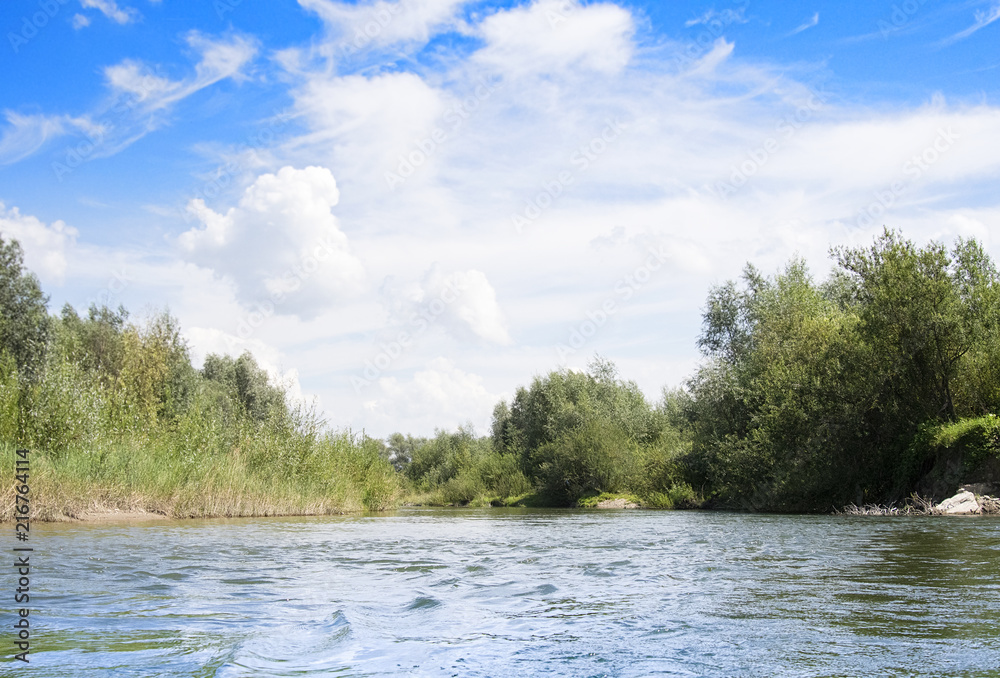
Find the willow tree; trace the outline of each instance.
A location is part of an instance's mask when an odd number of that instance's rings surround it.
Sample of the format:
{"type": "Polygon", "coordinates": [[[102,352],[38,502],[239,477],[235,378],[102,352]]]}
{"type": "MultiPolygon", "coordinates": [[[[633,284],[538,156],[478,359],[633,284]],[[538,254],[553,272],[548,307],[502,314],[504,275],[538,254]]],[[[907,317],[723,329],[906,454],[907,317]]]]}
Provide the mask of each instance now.
{"type": "Polygon", "coordinates": [[[42,292],[36,276],[25,268],[23,262],[23,250],[16,240],[6,241],[0,236],[0,354],[5,353],[13,359],[20,373],[29,377],[35,376],[43,363],[50,332],[50,323],[46,308],[48,299],[42,292]]]}

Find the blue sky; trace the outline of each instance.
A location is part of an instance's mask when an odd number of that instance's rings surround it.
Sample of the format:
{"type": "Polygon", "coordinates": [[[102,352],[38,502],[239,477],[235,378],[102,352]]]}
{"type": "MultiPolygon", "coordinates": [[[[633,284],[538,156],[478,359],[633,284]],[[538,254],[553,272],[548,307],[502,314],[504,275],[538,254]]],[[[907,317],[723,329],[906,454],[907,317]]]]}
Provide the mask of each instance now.
{"type": "Polygon", "coordinates": [[[494,402],[534,375],[559,366],[582,368],[596,352],[612,359],[655,400],[661,387],[678,385],[696,366],[700,307],[711,285],[736,276],[747,260],[775,272],[793,255],[805,257],[818,277],[827,274],[830,244],[867,244],[884,223],[919,241],[975,236],[998,258],[1000,162],[1000,2],[649,2],[400,0],[371,2],[223,0],[8,0],[0,12],[0,234],[20,240],[56,311],[62,304],[125,303],[137,318],[166,306],[179,318],[197,362],[210,352],[251,352],[297,395],[316,399],[331,423],[384,435],[396,429],[424,434],[470,421],[482,431],[494,402]]]}

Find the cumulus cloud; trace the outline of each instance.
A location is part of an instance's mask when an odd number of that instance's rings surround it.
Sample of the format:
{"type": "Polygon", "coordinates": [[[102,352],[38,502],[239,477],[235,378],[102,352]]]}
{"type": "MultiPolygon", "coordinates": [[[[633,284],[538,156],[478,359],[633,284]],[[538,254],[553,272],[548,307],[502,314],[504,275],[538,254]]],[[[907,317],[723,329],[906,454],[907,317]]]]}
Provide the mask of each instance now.
{"type": "Polygon", "coordinates": [[[364,284],[365,272],[363,265],[352,253],[348,241],[331,210],[339,202],[339,192],[333,176],[327,168],[313,166],[300,169],[285,166],[275,174],[263,174],[246,189],[238,204],[223,213],[215,212],[199,199],[189,202],[188,209],[202,224],[180,235],[179,243],[189,259],[235,281],[239,298],[246,304],[263,305],[278,312],[312,317],[360,291],[364,284]]]}
{"type": "Polygon", "coordinates": [[[38,275],[43,282],[61,285],[67,272],[67,255],[75,248],[78,231],[60,220],[47,225],[35,217],[21,214],[17,207],[6,208],[0,201],[0,234],[7,240],[13,239],[18,241],[23,249],[27,268],[38,275]]]}
{"type": "Polygon", "coordinates": [[[409,381],[403,381],[393,377],[386,377],[379,380],[380,393],[378,398],[365,403],[365,409],[373,419],[386,428],[428,430],[435,427],[453,429],[467,422],[471,422],[481,431],[488,427],[492,409],[502,395],[489,392],[481,376],[461,370],[446,358],[439,357],[430,361],[426,369],[417,371],[409,381]]]}
{"type": "Polygon", "coordinates": [[[455,271],[445,274],[439,265],[434,265],[424,276],[421,282],[401,285],[391,278],[383,286],[382,293],[383,303],[389,311],[392,319],[395,323],[422,327],[421,318],[429,325],[436,324],[460,340],[484,341],[490,343],[504,345],[512,342],[506,326],[506,321],[497,301],[496,292],[484,273],[477,270],[455,271]]]}
{"type": "MultiPolygon", "coordinates": [[[[280,148],[301,165],[319,162],[333,169],[345,194],[336,213],[346,223],[365,225],[351,240],[373,280],[384,280],[379,301],[387,312],[358,333],[365,347],[331,372],[356,373],[372,355],[370,347],[407,330],[458,274],[481,276],[467,306],[443,304],[433,320],[434,341],[417,341],[391,369],[407,371],[448,347],[449,358],[504,388],[514,388],[510,374],[549,370],[557,361],[556,348],[610,300],[616,311],[576,354],[582,365],[595,351],[643,366],[637,377],[650,394],[684,376],[699,328],[699,309],[709,285],[737,274],[748,259],[770,272],[799,252],[821,277],[829,265],[828,248],[833,243],[863,244],[885,224],[902,227],[916,239],[935,237],[944,227],[979,232],[999,227],[991,183],[1000,172],[1000,161],[991,150],[1000,140],[1000,114],[995,107],[933,104],[871,112],[797,79],[787,69],[745,57],[732,39],[646,46],[627,7],[608,3],[554,3],[541,0],[469,17],[466,32],[480,41],[451,51],[446,40],[435,47],[434,67],[359,68],[290,66],[295,112],[306,131],[280,148]],[[401,188],[388,189],[384,176],[409,155],[420,161],[401,188]],[[496,84],[491,93],[454,117],[454,105],[467,100],[482,77],[496,84]],[[906,186],[872,211],[873,219],[859,219],[901,179],[906,186]],[[958,140],[927,151],[950,128],[958,140]],[[673,337],[675,355],[661,355],[665,334],[673,337]],[[519,229],[511,215],[527,215],[530,223],[519,229]],[[621,133],[602,135],[617,118],[621,133]],[[971,210],[954,219],[957,206],[971,210]]],[[[702,16],[692,27],[746,21],[741,13],[702,16]]],[[[357,398],[351,388],[340,405],[346,411],[357,398]]],[[[358,426],[375,421],[365,415],[352,420],[358,426]]]]}

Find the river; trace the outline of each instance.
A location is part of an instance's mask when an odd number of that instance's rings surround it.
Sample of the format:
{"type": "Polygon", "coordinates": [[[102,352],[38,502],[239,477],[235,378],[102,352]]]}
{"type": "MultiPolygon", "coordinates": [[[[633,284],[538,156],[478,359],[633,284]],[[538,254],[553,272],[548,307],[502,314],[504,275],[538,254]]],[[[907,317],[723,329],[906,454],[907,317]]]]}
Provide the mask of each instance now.
{"type": "Polygon", "coordinates": [[[31,663],[16,673],[35,678],[109,676],[531,676],[1000,676],[1000,521],[988,518],[900,518],[754,515],[704,512],[482,509],[407,509],[375,516],[176,521],[142,524],[33,524],[31,663]]]}

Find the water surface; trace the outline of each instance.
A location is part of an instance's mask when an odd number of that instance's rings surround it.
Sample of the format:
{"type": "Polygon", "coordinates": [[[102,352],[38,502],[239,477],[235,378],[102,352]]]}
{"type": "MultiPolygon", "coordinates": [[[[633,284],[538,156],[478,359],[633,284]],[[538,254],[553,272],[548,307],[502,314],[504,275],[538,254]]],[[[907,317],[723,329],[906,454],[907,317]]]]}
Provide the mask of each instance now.
{"type": "Polygon", "coordinates": [[[61,676],[383,676],[388,675],[551,676],[1000,676],[1000,521],[987,519],[767,516],[700,512],[410,509],[383,516],[190,521],[126,525],[33,525],[32,664],[16,671],[35,678],[61,676]]]}

